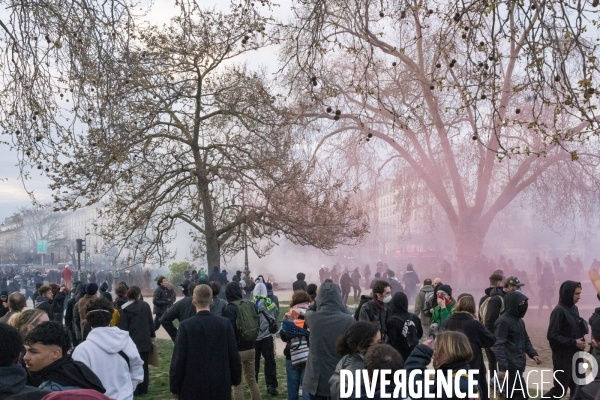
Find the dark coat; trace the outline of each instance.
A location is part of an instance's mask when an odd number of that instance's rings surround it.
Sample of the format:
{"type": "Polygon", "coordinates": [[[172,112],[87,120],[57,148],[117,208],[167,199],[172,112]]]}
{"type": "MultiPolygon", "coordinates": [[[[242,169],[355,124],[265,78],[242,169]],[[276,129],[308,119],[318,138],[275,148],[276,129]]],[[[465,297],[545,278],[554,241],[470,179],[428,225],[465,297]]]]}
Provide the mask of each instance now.
{"type": "Polygon", "coordinates": [[[170,336],[174,342],[177,334],[177,329],[172,322],[177,319],[180,323],[187,319],[192,317],[196,314],[196,310],[192,303],[193,297],[187,297],[177,302],[164,313],[160,320],[161,324],[170,336]]]}
{"type": "Polygon", "coordinates": [[[47,298],[42,296],[38,296],[34,302],[35,308],[39,309],[45,312],[48,316],[51,322],[54,320],[54,308],[52,300],[47,299],[47,298]]]}
{"type": "Polygon", "coordinates": [[[486,370],[482,352],[482,348],[489,348],[493,346],[495,342],[494,335],[489,331],[485,327],[480,321],[473,318],[470,314],[459,312],[455,312],[447,319],[442,323],[441,330],[458,331],[464,333],[469,340],[473,353],[473,358],[469,363],[472,368],[480,370],[480,376],[484,375],[486,370]]]}
{"type": "Polygon", "coordinates": [[[495,327],[495,323],[500,316],[500,312],[502,305],[502,299],[506,293],[501,287],[490,287],[485,290],[485,295],[480,299],[479,308],[488,297],[493,297],[488,303],[485,319],[485,321],[482,321],[487,329],[491,332],[494,332],[495,327]]]}
{"type": "Polygon", "coordinates": [[[43,384],[43,388],[53,391],[57,391],[57,385],[65,390],[78,388],[95,390],[101,393],[105,393],[105,390],[100,380],[93,371],[83,363],[73,360],[69,354],[40,370],[35,372],[29,372],[26,384],[38,387],[43,384]]]}
{"type": "Polygon", "coordinates": [[[153,296],[153,314],[164,314],[168,309],[171,302],[169,295],[168,289],[159,285],[156,289],[153,296]]]}
{"type": "Polygon", "coordinates": [[[228,303],[226,307],[223,311],[222,316],[228,319],[232,326],[234,333],[236,337],[236,342],[238,351],[243,351],[250,350],[255,348],[255,342],[240,342],[239,338],[237,334],[237,327],[236,323],[238,311],[238,308],[236,304],[233,304],[234,301],[242,300],[243,296],[241,289],[237,283],[234,282],[227,285],[225,289],[226,296],[228,303]]]}
{"type": "Polygon", "coordinates": [[[579,282],[567,281],[561,285],[559,292],[559,303],[553,310],[551,314],[547,333],[547,337],[550,347],[554,353],[561,353],[566,356],[571,355],[579,351],[576,345],[576,340],[583,337],[587,332],[582,324],[586,324],[579,315],[578,308],[573,302],[573,296],[576,288],[581,286],[579,282]]]}
{"type": "Polygon", "coordinates": [[[386,326],[389,315],[389,306],[385,305],[383,310],[380,310],[375,303],[374,299],[363,304],[360,310],[359,317],[359,321],[376,322],[380,327],[380,331],[382,336],[387,334],[387,326],[386,326]]]}
{"type": "Polygon", "coordinates": [[[231,386],[239,385],[241,381],[241,361],[236,344],[233,328],[226,318],[216,316],[207,311],[200,311],[193,317],[182,322],[179,328],[173,352],[170,370],[170,389],[180,400],[211,399],[218,399],[227,400],[231,399],[231,386]]]}
{"type": "Polygon", "coordinates": [[[152,339],[155,335],[152,313],[149,306],[146,302],[138,300],[125,303],[122,308],[119,324],[119,328],[123,330],[128,331],[131,338],[140,353],[146,352],[150,352],[152,348],[152,339]]]}
{"type": "Polygon", "coordinates": [[[388,343],[398,351],[402,356],[405,361],[407,359],[414,347],[409,349],[406,338],[403,333],[404,323],[403,321],[412,321],[416,328],[418,337],[421,338],[423,334],[423,330],[420,318],[413,314],[408,312],[408,299],[405,293],[395,293],[392,299],[392,311],[387,321],[386,328],[387,326],[388,343]]]}
{"type": "Polygon", "coordinates": [[[213,297],[213,302],[210,306],[210,312],[215,315],[220,316],[222,316],[222,314],[227,305],[227,301],[219,297],[213,297]]]}
{"type": "Polygon", "coordinates": [[[531,343],[523,320],[524,313],[519,313],[518,308],[520,302],[528,299],[525,295],[519,292],[511,292],[504,295],[505,311],[496,322],[495,327],[495,333],[496,341],[492,349],[497,359],[499,371],[515,370],[524,372],[526,364],[526,354],[531,358],[538,355],[531,343]]]}
{"type": "Polygon", "coordinates": [[[13,395],[35,392],[44,393],[49,393],[49,392],[40,390],[36,387],[26,385],[27,377],[27,370],[17,364],[5,367],[0,367],[0,400],[4,400],[13,395]]]}
{"type": "Polygon", "coordinates": [[[329,379],[333,374],[341,356],[335,351],[335,345],[337,341],[355,321],[348,311],[342,300],[340,286],[334,283],[325,282],[320,287],[316,299],[317,311],[307,311],[305,315],[305,322],[310,330],[310,349],[305,371],[302,387],[311,394],[329,397],[330,393],[329,379]]]}
{"type": "Polygon", "coordinates": [[[66,293],[63,291],[59,291],[53,298],[53,310],[54,320],[61,323],[63,322],[63,318],[64,308],[66,297],[66,293]]]}
{"type": "Polygon", "coordinates": [[[293,283],[293,291],[301,290],[306,291],[307,291],[308,287],[308,284],[304,281],[304,277],[303,279],[299,279],[294,282],[293,283]]]}

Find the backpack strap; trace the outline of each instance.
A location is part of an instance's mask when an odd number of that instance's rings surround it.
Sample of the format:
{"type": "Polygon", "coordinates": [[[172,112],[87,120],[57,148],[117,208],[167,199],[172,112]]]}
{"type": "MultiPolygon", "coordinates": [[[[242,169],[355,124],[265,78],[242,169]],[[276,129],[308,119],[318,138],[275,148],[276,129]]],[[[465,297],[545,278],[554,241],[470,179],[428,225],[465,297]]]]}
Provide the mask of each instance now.
{"type": "Polygon", "coordinates": [[[126,362],[129,369],[131,368],[130,365],[130,360],[129,358],[124,351],[120,350],[118,353],[126,362]]]}

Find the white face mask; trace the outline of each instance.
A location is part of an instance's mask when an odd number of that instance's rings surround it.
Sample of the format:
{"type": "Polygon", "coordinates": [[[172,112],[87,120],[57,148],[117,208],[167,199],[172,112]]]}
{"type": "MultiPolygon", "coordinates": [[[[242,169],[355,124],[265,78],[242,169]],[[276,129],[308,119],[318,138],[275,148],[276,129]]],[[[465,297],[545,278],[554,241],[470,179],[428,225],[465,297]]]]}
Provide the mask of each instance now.
{"type": "Polygon", "coordinates": [[[383,298],[383,303],[389,303],[391,301],[392,297],[391,295],[388,296],[383,298]]]}

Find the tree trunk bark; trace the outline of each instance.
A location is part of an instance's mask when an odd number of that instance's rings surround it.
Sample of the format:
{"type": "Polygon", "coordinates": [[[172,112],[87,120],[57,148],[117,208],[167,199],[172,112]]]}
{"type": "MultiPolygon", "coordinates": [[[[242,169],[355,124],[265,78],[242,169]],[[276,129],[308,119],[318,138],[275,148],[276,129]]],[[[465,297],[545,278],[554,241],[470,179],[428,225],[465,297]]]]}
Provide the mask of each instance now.
{"type": "Polygon", "coordinates": [[[214,233],[211,235],[206,235],[206,254],[208,266],[208,271],[212,272],[213,267],[217,266],[220,272],[220,245],[218,239],[214,233]]]}
{"type": "Polygon", "coordinates": [[[455,238],[457,262],[457,268],[456,272],[457,276],[454,282],[474,283],[470,281],[474,278],[474,274],[468,272],[474,272],[478,266],[481,255],[485,237],[487,233],[487,229],[482,227],[479,223],[468,218],[462,221],[455,231],[455,238]]]}

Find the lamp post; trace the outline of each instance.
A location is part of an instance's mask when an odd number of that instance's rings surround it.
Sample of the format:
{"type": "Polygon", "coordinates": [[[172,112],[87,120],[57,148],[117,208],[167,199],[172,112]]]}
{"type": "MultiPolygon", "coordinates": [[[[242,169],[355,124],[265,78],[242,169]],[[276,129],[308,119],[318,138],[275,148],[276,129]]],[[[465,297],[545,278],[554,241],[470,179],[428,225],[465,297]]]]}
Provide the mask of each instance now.
{"type": "Polygon", "coordinates": [[[84,266],[87,271],[88,269],[88,256],[87,258],[88,249],[87,236],[91,234],[87,228],[87,223],[90,222],[96,222],[96,219],[86,219],[84,223],[84,233],[85,247],[84,262],[84,266]]]}

